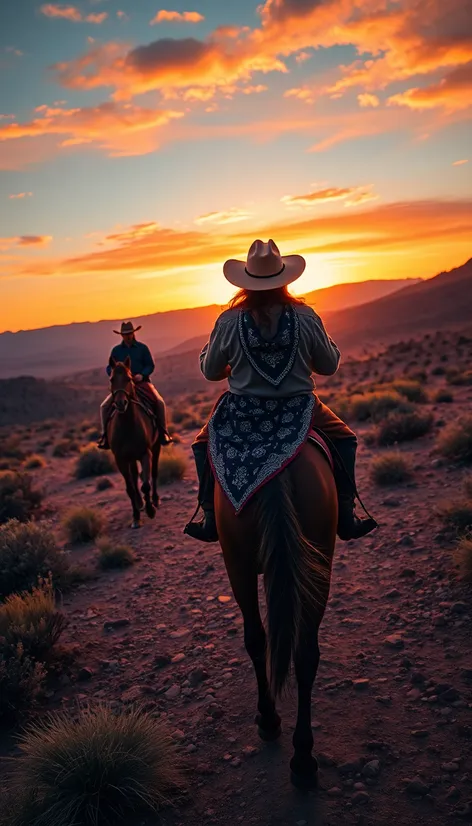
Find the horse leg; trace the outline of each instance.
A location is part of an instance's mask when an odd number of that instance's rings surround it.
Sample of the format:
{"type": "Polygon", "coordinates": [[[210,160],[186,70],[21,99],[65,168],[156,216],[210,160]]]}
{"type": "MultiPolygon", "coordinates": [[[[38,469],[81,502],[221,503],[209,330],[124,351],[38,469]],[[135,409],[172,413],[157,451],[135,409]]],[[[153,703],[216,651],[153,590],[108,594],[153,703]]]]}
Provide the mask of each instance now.
{"type": "Polygon", "coordinates": [[[120,460],[115,456],[119,471],[120,471],[125,481],[126,491],[132,504],[133,514],[133,520],[131,524],[132,528],[140,528],[140,512],[139,501],[136,497],[140,495],[137,486],[137,467],[135,462],[133,469],[133,464],[128,461],[120,460]]]}
{"type": "Polygon", "coordinates": [[[154,518],[156,512],[153,504],[151,501],[151,486],[150,482],[151,470],[151,454],[148,449],[141,460],[142,474],[142,482],[141,491],[144,497],[146,513],[150,519],[154,518]]]}
{"type": "Polygon", "coordinates": [[[258,713],[256,721],[261,739],[268,741],[277,739],[281,733],[281,719],[276,710],[274,699],[270,691],[267,674],[266,661],[266,633],[261,619],[259,606],[257,576],[256,569],[242,570],[240,565],[235,569],[233,556],[229,559],[225,552],[225,560],[233,592],[243,616],[244,628],[244,641],[247,652],[253,663],[258,687],[258,713]]]}
{"type": "Polygon", "coordinates": [[[301,627],[300,639],[295,654],[295,670],[298,687],[298,712],[296,726],[293,737],[294,754],[290,764],[292,781],[298,788],[308,789],[316,787],[318,766],[316,758],[311,755],[314,743],[311,720],[312,689],[320,660],[320,654],[318,642],[318,624],[306,622],[301,627]]]}
{"type": "Polygon", "coordinates": [[[152,480],[152,503],[156,509],[158,508],[160,503],[159,497],[157,489],[158,471],[159,460],[161,448],[160,442],[156,441],[153,446],[152,451],[152,468],[151,472],[152,480]]]}

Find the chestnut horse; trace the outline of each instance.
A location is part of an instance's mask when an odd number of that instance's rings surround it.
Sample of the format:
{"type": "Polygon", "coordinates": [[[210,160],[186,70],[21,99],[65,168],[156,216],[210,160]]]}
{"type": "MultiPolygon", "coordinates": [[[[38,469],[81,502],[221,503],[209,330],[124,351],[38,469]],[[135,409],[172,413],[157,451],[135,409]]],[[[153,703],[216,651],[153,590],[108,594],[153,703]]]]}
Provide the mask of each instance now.
{"type": "Polygon", "coordinates": [[[258,688],[258,714],[256,721],[261,739],[274,740],[281,734],[281,722],[275,703],[286,683],[293,661],[298,687],[298,716],[293,738],[294,753],[290,764],[293,783],[302,789],[316,786],[318,764],[312,753],[314,743],[311,724],[311,694],[319,662],[318,631],[328,599],[337,525],[337,494],[333,474],[326,457],[312,443],[307,443],[297,458],[278,475],[263,486],[238,517],[218,482],[214,491],[217,525],[225,563],[234,595],[243,615],[245,647],[254,665],[258,688]],[[263,573],[267,605],[267,636],[261,619],[258,597],[258,573],[263,573]]]}
{"type": "Polygon", "coordinates": [[[137,397],[136,388],[130,369],[131,363],[128,356],[124,362],[110,361],[112,369],[110,383],[115,413],[108,419],[107,430],[108,440],[119,470],[124,477],[127,493],[131,501],[133,512],[132,528],[140,528],[140,514],[144,507],[149,518],[154,518],[156,509],[159,505],[159,497],[157,491],[157,481],[160,450],[159,435],[151,419],[137,397]],[[138,461],[141,466],[142,487],[140,493],[138,478],[138,461]]]}

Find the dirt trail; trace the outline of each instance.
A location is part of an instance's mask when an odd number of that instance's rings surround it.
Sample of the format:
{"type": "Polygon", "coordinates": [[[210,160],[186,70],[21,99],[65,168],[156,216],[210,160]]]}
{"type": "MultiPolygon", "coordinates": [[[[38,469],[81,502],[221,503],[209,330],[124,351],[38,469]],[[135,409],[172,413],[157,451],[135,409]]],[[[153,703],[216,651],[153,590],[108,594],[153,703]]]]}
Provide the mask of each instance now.
{"type": "MultiPolygon", "coordinates": [[[[162,489],[162,506],[154,522],[147,521],[139,532],[129,530],[130,508],[119,477],[113,476],[114,488],[99,494],[95,483],[72,480],[70,459],[51,460],[47,469],[36,472],[44,482],[55,527],[70,504],[86,504],[102,509],[108,521],[110,537],[135,546],[138,563],[126,572],[103,572],[65,597],[64,608],[71,621],[65,640],[78,646],[78,679],[65,684],[50,700],[50,707],[68,707],[85,699],[112,701],[120,706],[137,701],[167,720],[189,765],[190,801],[165,812],[161,822],[169,826],[256,824],[263,826],[344,826],[351,823],[372,826],[440,826],[467,821],[467,802],[472,800],[472,664],[470,643],[472,608],[470,591],[455,579],[449,544],[442,537],[434,507],[439,498],[456,496],[462,486],[463,472],[437,464],[431,452],[433,435],[403,448],[414,461],[414,483],[392,489],[377,489],[368,480],[368,466],[375,449],[362,446],[359,461],[359,486],[383,528],[363,541],[337,544],[330,601],[320,633],[321,663],[314,691],[313,717],[316,751],[322,767],[319,791],[306,796],[291,789],[288,767],[295,714],[295,695],[282,702],[283,736],[277,745],[262,745],[253,726],[257,691],[251,665],[244,649],[241,617],[230,591],[219,547],[201,545],[181,535],[184,522],[193,512],[196,487],[192,465],[187,480],[162,489]],[[419,779],[409,792],[405,787],[413,778],[419,779]],[[457,810],[466,804],[465,819],[457,810]]],[[[464,387],[454,406],[454,416],[466,410],[472,392],[464,387]]],[[[72,551],[75,561],[90,560],[95,551],[72,551]]],[[[189,452],[190,434],[186,434],[183,447],[189,452]]]]}

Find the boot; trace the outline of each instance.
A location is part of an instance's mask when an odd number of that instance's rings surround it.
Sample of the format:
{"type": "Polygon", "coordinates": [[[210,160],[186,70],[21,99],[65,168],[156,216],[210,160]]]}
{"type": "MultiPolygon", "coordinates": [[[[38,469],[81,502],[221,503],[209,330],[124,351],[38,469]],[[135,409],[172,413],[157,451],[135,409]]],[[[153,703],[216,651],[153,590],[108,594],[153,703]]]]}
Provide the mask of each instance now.
{"type": "Polygon", "coordinates": [[[335,476],[338,492],[338,527],[337,532],[340,539],[344,541],[361,538],[369,533],[378,526],[377,522],[371,517],[364,519],[359,518],[355,512],[356,485],[355,480],[355,463],[357,447],[357,440],[351,437],[336,440],[334,444],[341,462],[335,457],[335,476]]]}
{"type": "Polygon", "coordinates": [[[97,447],[102,450],[110,450],[110,446],[108,440],[107,434],[106,432],[101,435],[99,440],[97,443],[97,447]]]}
{"type": "Polygon", "coordinates": [[[198,500],[203,512],[203,518],[198,522],[192,521],[187,524],[184,529],[184,533],[195,539],[206,542],[218,542],[218,536],[214,507],[214,479],[212,471],[209,464],[207,453],[207,443],[203,442],[197,442],[192,445],[199,482],[199,487],[198,500]]]}

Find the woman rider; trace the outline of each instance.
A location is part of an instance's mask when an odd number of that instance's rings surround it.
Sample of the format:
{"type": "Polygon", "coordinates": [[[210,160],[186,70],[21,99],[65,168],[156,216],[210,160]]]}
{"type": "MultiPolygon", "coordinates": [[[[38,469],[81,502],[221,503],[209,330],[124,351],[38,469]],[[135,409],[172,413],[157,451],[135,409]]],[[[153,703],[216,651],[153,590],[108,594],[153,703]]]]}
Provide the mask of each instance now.
{"type": "MultiPolygon", "coordinates": [[[[275,410],[279,401],[284,400],[295,409],[300,401],[304,410],[308,409],[312,426],[322,431],[335,447],[339,462],[334,462],[339,504],[338,535],[343,540],[360,538],[378,526],[373,518],[361,519],[355,514],[355,463],[357,440],[355,433],[322,402],[314,392],[313,373],[332,376],[338,368],[341,355],[336,345],[326,332],[322,321],[312,308],[288,292],[287,287],[302,275],[307,263],[300,255],[281,256],[275,243],[256,240],[250,247],[246,262],[231,260],[226,262],[223,269],[226,279],[240,290],[230,302],[230,308],[218,318],[212,333],[200,356],[201,369],[206,379],[212,381],[228,380],[233,416],[245,418],[241,408],[251,401],[275,410]]],[[[204,515],[200,522],[191,521],[185,528],[185,534],[202,541],[211,542],[218,540],[214,509],[214,477],[208,461],[208,424],[198,436],[193,447],[199,481],[199,502],[204,515]]],[[[293,438],[288,432],[290,428],[278,426],[277,435],[293,441],[280,449],[291,459],[308,436],[310,428],[303,426],[299,417],[298,433],[292,424],[293,438]]],[[[263,442],[263,436],[247,423],[248,440],[263,442]]],[[[269,448],[271,459],[279,471],[286,459],[277,460],[273,440],[269,448]]],[[[212,416],[211,423],[225,399],[223,395],[212,416]]],[[[285,412],[280,421],[293,420],[293,414],[285,412]]],[[[212,463],[220,466],[224,462],[223,455],[212,463]]],[[[249,473],[256,474],[261,463],[254,465],[249,473]]],[[[240,443],[247,441],[240,435],[235,440],[240,443]]],[[[235,451],[226,450],[226,456],[234,455],[235,451]]],[[[239,474],[240,467],[230,472],[239,474]]],[[[251,451],[255,456],[260,447],[251,451]]],[[[228,490],[235,478],[228,482],[228,490]]]]}

